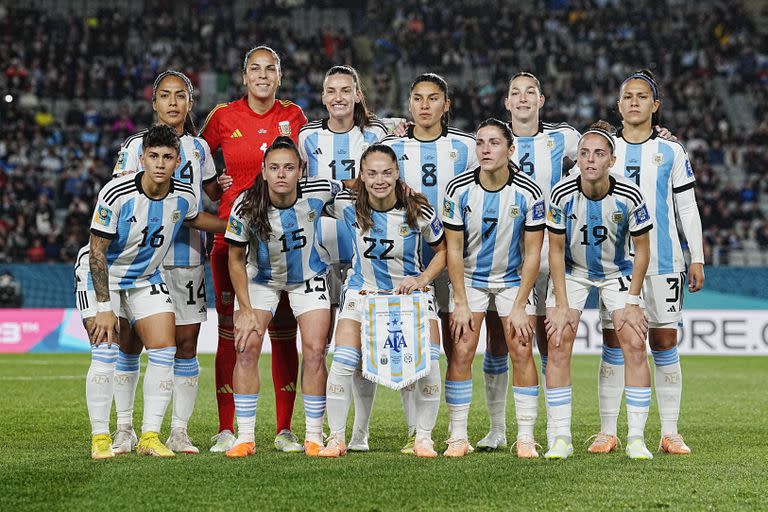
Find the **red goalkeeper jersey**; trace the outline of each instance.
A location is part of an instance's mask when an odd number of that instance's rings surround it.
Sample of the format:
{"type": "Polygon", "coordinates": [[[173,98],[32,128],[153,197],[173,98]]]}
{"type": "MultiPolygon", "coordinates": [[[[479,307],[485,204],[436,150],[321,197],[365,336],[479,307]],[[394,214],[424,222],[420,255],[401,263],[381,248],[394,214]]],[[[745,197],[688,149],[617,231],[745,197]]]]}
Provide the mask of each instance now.
{"type": "Polygon", "coordinates": [[[233,184],[223,195],[220,202],[218,216],[227,219],[234,201],[241,192],[252,184],[254,178],[261,172],[264,152],[277,136],[289,136],[297,143],[299,130],[307,123],[307,118],[299,106],[287,100],[277,100],[271,109],[263,114],[257,114],[248,106],[247,96],[233,102],[217,105],[209,114],[200,133],[207,142],[213,154],[220,147],[223,154],[227,174],[233,178],[233,184]]]}

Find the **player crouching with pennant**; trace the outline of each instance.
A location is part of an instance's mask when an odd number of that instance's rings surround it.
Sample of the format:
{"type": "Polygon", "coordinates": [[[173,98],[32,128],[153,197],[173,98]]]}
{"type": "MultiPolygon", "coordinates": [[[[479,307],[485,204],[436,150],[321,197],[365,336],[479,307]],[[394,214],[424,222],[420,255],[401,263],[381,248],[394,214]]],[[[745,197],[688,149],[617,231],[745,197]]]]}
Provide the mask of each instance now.
{"type": "Polygon", "coordinates": [[[322,457],[339,457],[346,453],[346,423],[352,397],[353,375],[361,363],[361,324],[366,323],[366,360],[362,365],[366,377],[397,389],[416,381],[417,432],[413,453],[419,457],[436,457],[431,435],[440,405],[439,333],[432,291],[428,287],[445,266],[445,245],[442,225],[435,211],[422,194],[407,195],[402,187],[395,152],[388,146],[373,144],[361,155],[359,179],[355,195],[343,190],[326,209],[333,217],[344,221],[355,234],[352,270],[348,278],[336,329],[336,346],[327,385],[328,421],[331,433],[326,447],[318,454],[322,457]],[[423,268],[420,251],[422,240],[434,248],[435,255],[427,267],[423,268]],[[393,294],[377,296],[376,292],[384,290],[393,294]],[[421,318],[428,319],[428,328],[420,322],[421,318]]]}
{"type": "Polygon", "coordinates": [[[258,361],[262,347],[264,335],[277,307],[282,291],[286,291],[300,330],[302,347],[302,372],[301,383],[306,420],[305,454],[314,457],[323,448],[322,431],[327,373],[324,351],[330,329],[330,304],[325,275],[326,267],[319,255],[315,241],[315,235],[324,206],[331,201],[342,185],[329,179],[301,180],[302,168],[299,152],[290,137],[278,137],[265,152],[263,172],[257,176],[252,186],[239,195],[233,206],[225,236],[229,245],[229,272],[236,296],[234,321],[237,358],[234,374],[234,397],[239,437],[226,455],[232,458],[245,457],[254,453],[255,420],[260,388],[258,361]]]}

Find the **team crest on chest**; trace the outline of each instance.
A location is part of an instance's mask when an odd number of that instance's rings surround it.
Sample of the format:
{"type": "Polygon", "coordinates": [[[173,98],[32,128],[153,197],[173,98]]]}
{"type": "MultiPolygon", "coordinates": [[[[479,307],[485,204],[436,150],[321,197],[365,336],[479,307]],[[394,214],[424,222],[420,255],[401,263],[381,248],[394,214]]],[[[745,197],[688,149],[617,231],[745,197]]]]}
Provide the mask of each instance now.
{"type": "Polygon", "coordinates": [[[652,162],[654,165],[659,166],[663,163],[663,154],[661,153],[655,153],[652,158],[652,162]]]}
{"type": "Polygon", "coordinates": [[[612,212],[611,217],[612,222],[616,223],[617,224],[621,223],[624,219],[624,213],[620,211],[616,211],[612,212]]]}
{"type": "Polygon", "coordinates": [[[451,149],[448,154],[450,160],[454,161],[458,159],[459,154],[457,149],[451,149]]]}
{"type": "Polygon", "coordinates": [[[403,237],[407,236],[410,232],[410,226],[406,223],[404,223],[399,226],[399,233],[401,237],[403,237]]]}
{"type": "Polygon", "coordinates": [[[291,133],[291,129],[289,121],[281,121],[278,123],[280,134],[288,137],[291,133]]]}
{"type": "Polygon", "coordinates": [[[519,205],[511,205],[509,211],[509,215],[511,218],[515,218],[519,217],[521,213],[521,209],[519,205]]]}
{"type": "Polygon", "coordinates": [[[181,212],[178,210],[174,210],[171,214],[171,222],[175,224],[176,223],[181,219],[181,212]]]}
{"type": "Polygon", "coordinates": [[[548,136],[546,143],[547,148],[551,150],[552,149],[555,147],[555,141],[553,138],[549,137],[548,136]]]}
{"type": "Polygon", "coordinates": [[[201,157],[200,151],[198,150],[194,150],[193,153],[193,157],[196,161],[200,161],[201,157]]]}
{"type": "Polygon", "coordinates": [[[316,218],[316,213],[314,210],[309,212],[307,218],[309,222],[314,222],[316,218]]]}

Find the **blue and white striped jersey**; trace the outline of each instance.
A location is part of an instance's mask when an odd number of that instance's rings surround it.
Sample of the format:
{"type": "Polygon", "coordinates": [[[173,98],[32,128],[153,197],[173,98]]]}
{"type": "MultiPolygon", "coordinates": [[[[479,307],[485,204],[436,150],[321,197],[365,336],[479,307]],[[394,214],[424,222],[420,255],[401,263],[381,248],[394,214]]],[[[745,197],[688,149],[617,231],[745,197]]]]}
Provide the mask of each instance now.
{"type": "Polygon", "coordinates": [[[268,216],[272,232],[267,242],[260,239],[253,231],[249,220],[243,211],[243,202],[246,192],[241,193],[234,202],[224,239],[232,245],[248,246],[247,271],[251,281],[272,286],[280,286],[300,284],[326,271],[326,264],[321,258],[316,242],[316,233],[320,225],[319,220],[325,205],[331,201],[341,188],[341,184],[337,181],[325,179],[299,181],[296,202],[288,208],[269,207],[268,216]]]}
{"type": "Polygon", "coordinates": [[[93,289],[90,275],[89,260],[90,244],[87,244],[80,248],[75,259],[74,272],[74,283],[75,291],[84,291],[89,289],[93,289]]]}
{"type": "Polygon", "coordinates": [[[90,228],[92,234],[112,240],[107,250],[110,289],[115,290],[141,287],[163,282],[159,268],[185,220],[194,219],[198,214],[198,198],[190,185],[171,179],[169,191],[163,199],[151,199],[145,193],[141,184],[142,172],[116,178],[107,183],[100,192],[90,228]]]}
{"type": "Polygon", "coordinates": [[[566,274],[593,279],[607,279],[632,275],[632,259],[630,255],[630,236],[638,236],[652,229],[653,221],[639,188],[633,183],[619,175],[610,175],[610,187],[606,196],[598,200],[592,200],[584,195],[581,185],[581,174],[573,171],[570,176],[560,181],[552,190],[547,215],[547,229],[553,233],[565,235],[565,262],[566,274]]]}
{"type": "Polygon", "coordinates": [[[504,186],[496,191],[485,190],[480,181],[480,167],[462,174],[449,182],[445,195],[442,216],[445,228],[464,232],[464,268],[466,285],[477,288],[505,288],[518,286],[521,279],[519,272],[523,259],[524,231],[542,230],[545,226],[545,202],[540,189],[534,181],[515,167],[504,186]]]}
{"type": "Polygon", "coordinates": [[[421,252],[422,240],[431,245],[438,245],[444,236],[442,223],[432,207],[422,207],[415,230],[407,223],[405,206],[399,204],[387,211],[371,211],[372,228],[364,231],[358,225],[354,198],[349,191],[342,191],[325,210],[333,217],[344,220],[355,235],[353,238],[354,248],[352,271],[346,282],[347,288],[353,290],[394,290],[406,276],[419,276],[425,268],[421,252]]]}
{"type": "Polygon", "coordinates": [[[695,186],[695,177],[686,151],[680,143],[659,138],[654,130],[650,138],[643,143],[635,144],[629,143],[622,138],[620,131],[616,139],[616,162],[612,171],[623,175],[638,185],[646,201],[650,215],[656,228],[650,232],[650,261],[647,276],[684,272],[685,262],[677,227],[674,194],[687,190],[695,186]]]}
{"type": "MultiPolygon", "coordinates": [[[[369,146],[382,140],[388,133],[386,126],[377,119],[369,126],[362,130],[356,126],[344,133],[336,133],[328,128],[328,118],[306,124],[299,132],[299,152],[302,159],[306,162],[308,175],[311,179],[315,177],[342,180],[353,179],[357,177],[360,158],[364,150],[369,146]]],[[[352,259],[352,234],[347,231],[343,222],[325,220],[317,234],[328,251],[328,255],[324,255],[328,263],[350,263],[352,259]]]]}
{"type": "MultiPolygon", "coordinates": [[[[413,133],[413,126],[410,126],[405,137],[388,137],[381,142],[391,147],[397,156],[401,179],[415,191],[425,195],[433,207],[438,211],[443,202],[446,186],[455,176],[477,167],[476,142],[473,136],[455,128],[446,128],[437,139],[426,141],[418,140],[413,133]]],[[[425,266],[429,263],[435,253],[426,245],[422,247],[425,266]]]]}
{"type": "MultiPolygon", "coordinates": [[[[202,198],[203,184],[216,179],[215,165],[207,142],[201,138],[186,133],[180,137],[180,152],[181,162],[174,173],[174,178],[178,181],[190,185],[198,198],[198,210],[202,211],[203,207],[202,198]]],[[[205,259],[205,233],[194,228],[182,226],[173,242],[163,263],[164,267],[188,267],[202,265],[205,259]]],[[[130,137],[122,145],[113,174],[121,175],[126,173],[143,171],[139,158],[143,150],[142,145],[142,137],[147,130],[143,130],[130,137]]]]}

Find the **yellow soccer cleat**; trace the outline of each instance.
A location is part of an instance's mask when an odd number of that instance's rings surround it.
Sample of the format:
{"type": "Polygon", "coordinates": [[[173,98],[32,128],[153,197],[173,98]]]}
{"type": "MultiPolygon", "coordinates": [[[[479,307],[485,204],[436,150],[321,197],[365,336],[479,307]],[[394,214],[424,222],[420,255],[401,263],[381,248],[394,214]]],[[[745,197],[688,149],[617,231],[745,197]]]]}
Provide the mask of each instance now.
{"type": "Polygon", "coordinates": [[[157,432],[144,432],[140,438],[136,450],[138,455],[146,455],[165,458],[170,457],[175,457],[174,452],[167,448],[160,440],[157,432]]]}
{"type": "Polygon", "coordinates": [[[407,442],[400,451],[401,454],[410,455],[414,455],[414,448],[416,439],[416,435],[414,434],[408,438],[407,442]]]}
{"type": "Polygon", "coordinates": [[[92,450],[91,457],[95,460],[102,460],[112,458],[115,456],[112,448],[112,441],[109,434],[98,434],[92,436],[92,450]]]}
{"type": "Polygon", "coordinates": [[[635,460],[649,460],[653,459],[653,456],[646,446],[642,437],[636,437],[627,440],[627,445],[625,451],[629,458],[635,460]]]}
{"type": "Polygon", "coordinates": [[[681,435],[678,434],[674,435],[666,435],[661,438],[660,443],[659,450],[668,454],[683,455],[691,454],[691,449],[686,445],[681,435]]]}
{"type": "Polygon", "coordinates": [[[588,448],[588,452],[594,454],[605,453],[609,453],[617,449],[618,444],[618,440],[617,436],[601,432],[593,436],[594,440],[588,448]]]}

